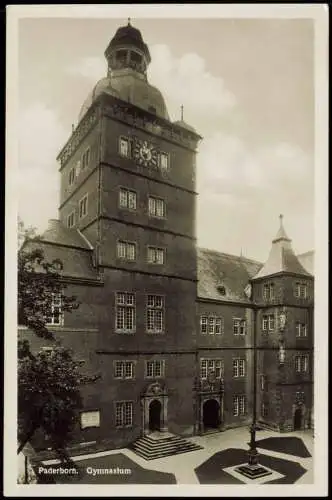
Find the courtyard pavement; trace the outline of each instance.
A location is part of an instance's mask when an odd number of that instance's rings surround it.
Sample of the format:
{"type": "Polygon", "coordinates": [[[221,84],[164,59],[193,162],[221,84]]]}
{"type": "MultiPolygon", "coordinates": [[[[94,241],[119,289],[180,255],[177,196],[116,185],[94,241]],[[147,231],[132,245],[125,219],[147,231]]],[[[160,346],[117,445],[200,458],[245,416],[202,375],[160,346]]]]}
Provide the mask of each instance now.
{"type": "MultiPolygon", "coordinates": [[[[115,484],[125,483],[148,484],[222,484],[247,483],[252,480],[240,480],[223,470],[231,466],[246,462],[246,453],[248,449],[249,433],[248,427],[230,429],[224,432],[192,437],[187,439],[203,447],[199,450],[173,456],[147,461],[126,448],[94,453],[72,457],[73,461],[82,472],[76,477],[66,478],[54,477],[56,482],[67,482],[115,484]],[[132,469],[131,477],[121,475],[93,476],[85,472],[90,467],[98,468],[107,467],[124,467],[132,469]]],[[[261,430],[256,433],[257,448],[261,456],[261,463],[283,475],[281,479],[270,482],[290,484],[313,484],[313,436],[311,431],[301,431],[281,434],[267,430],[261,430]],[[260,440],[262,447],[258,446],[260,440]]],[[[46,466],[56,465],[57,460],[47,460],[42,463],[46,466]]],[[[270,481],[267,476],[266,482],[270,481]]]]}

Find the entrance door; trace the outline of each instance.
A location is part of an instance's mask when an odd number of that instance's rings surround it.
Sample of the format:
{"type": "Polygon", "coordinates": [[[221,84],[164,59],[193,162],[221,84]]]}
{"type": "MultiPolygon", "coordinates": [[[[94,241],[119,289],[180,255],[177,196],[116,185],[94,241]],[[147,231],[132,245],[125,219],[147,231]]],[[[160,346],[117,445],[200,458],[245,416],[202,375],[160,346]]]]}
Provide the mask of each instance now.
{"type": "Polygon", "coordinates": [[[204,429],[207,430],[212,429],[216,429],[219,427],[220,423],[219,413],[220,411],[220,407],[217,401],[213,399],[211,399],[206,401],[203,405],[203,421],[204,429]]]}
{"type": "Polygon", "coordinates": [[[301,409],[297,408],[294,414],[294,430],[301,430],[302,428],[302,413],[301,409]]]}
{"type": "Polygon", "coordinates": [[[151,431],[155,431],[160,430],[161,424],[161,405],[160,401],[156,400],[154,400],[150,403],[149,410],[149,428],[151,431]]]}

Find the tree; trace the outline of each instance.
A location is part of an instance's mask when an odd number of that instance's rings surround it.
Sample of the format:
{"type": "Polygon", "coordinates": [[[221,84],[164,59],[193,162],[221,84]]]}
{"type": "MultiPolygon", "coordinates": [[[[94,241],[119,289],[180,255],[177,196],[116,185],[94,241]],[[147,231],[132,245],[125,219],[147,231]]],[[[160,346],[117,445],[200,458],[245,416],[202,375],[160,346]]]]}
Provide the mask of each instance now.
{"type": "Polygon", "coordinates": [[[52,347],[33,355],[28,340],[18,340],[18,454],[22,450],[26,443],[31,440],[37,429],[41,429],[53,447],[62,454],[69,440],[76,421],[77,410],[81,407],[80,389],[82,385],[96,380],[97,376],[89,377],[82,375],[79,370],[79,363],[74,360],[71,351],[61,346],[47,326],[50,313],[60,319],[64,312],[70,312],[79,306],[76,298],[65,294],[66,286],[62,279],[61,272],[63,268],[61,261],[57,260],[48,262],[42,249],[42,240],[31,228],[26,232],[23,223],[19,221],[19,230],[23,238],[18,254],[18,324],[29,328],[36,336],[53,341],[52,347]]]}

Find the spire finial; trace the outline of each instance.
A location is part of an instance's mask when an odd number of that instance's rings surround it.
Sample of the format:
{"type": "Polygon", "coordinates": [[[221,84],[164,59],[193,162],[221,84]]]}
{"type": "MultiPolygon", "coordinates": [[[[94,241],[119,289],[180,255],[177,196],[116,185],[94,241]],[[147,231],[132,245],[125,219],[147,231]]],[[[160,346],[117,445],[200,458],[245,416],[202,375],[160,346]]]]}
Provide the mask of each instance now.
{"type": "Polygon", "coordinates": [[[280,222],[280,226],[282,226],[283,222],[283,216],[284,218],[283,214],[280,214],[279,216],[280,222]]]}
{"type": "Polygon", "coordinates": [[[183,121],[183,113],[184,107],[185,106],[181,105],[181,121],[183,121]]]}
{"type": "Polygon", "coordinates": [[[128,17],[128,26],[131,26],[131,19],[132,18],[128,17]]]}

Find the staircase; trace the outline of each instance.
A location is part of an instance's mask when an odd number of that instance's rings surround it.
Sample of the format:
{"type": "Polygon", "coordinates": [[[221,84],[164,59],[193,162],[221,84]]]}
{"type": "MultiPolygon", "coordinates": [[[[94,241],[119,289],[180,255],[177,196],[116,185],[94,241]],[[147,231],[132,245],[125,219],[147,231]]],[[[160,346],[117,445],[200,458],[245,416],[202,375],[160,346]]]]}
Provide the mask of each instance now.
{"type": "Polygon", "coordinates": [[[130,445],[130,448],[138,455],[146,460],[152,460],[160,458],[202,449],[202,447],[188,440],[167,432],[162,433],[158,432],[140,438],[130,445]]]}

